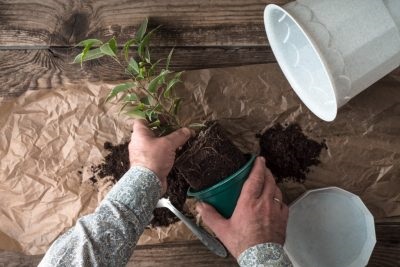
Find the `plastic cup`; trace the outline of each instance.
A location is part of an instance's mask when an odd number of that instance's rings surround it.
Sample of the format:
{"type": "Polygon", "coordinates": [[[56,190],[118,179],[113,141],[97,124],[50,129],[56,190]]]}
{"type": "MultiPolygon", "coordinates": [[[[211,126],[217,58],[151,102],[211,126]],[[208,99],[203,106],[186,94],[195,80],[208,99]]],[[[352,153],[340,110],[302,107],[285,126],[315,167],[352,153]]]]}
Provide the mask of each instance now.
{"type": "Polygon", "coordinates": [[[249,160],[243,167],[233,174],[216,184],[211,187],[204,189],[200,191],[194,191],[193,189],[189,188],[187,195],[209,204],[213,206],[220,214],[226,218],[230,218],[232,215],[235,208],[241,192],[244,183],[247,179],[253,166],[256,156],[253,155],[249,160]]]}
{"type": "Polygon", "coordinates": [[[324,267],[359,267],[366,266],[372,253],[376,241],[374,221],[373,217],[369,211],[358,196],[337,187],[330,187],[308,191],[292,204],[289,208],[289,217],[286,238],[285,249],[294,266],[303,267],[315,266],[324,267]]]}
{"type": "Polygon", "coordinates": [[[270,45],[283,72],[294,90],[307,107],[320,118],[326,121],[332,121],[336,116],[337,110],[351,99],[400,65],[400,0],[297,0],[281,7],[272,4],[267,6],[264,12],[264,19],[266,31],[270,45]]]}

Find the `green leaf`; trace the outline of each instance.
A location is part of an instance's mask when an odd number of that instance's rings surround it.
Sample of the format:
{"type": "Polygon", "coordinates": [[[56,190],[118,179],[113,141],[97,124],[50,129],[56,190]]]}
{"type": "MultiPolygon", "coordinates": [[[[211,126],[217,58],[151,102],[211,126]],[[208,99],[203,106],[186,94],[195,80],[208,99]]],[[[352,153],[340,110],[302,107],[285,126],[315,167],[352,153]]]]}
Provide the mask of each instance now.
{"type": "Polygon", "coordinates": [[[205,127],[207,125],[200,123],[193,123],[191,124],[187,127],[194,129],[200,129],[205,127]]]}
{"type": "Polygon", "coordinates": [[[136,84],[132,82],[128,82],[130,83],[126,83],[120,84],[114,87],[109,94],[106,99],[106,101],[108,101],[115,97],[121,92],[123,92],[134,87],[136,84]]]}
{"type": "Polygon", "coordinates": [[[178,98],[176,99],[175,99],[173,104],[172,107],[172,111],[175,116],[178,114],[180,107],[180,106],[182,102],[183,98],[178,98]]]}
{"type": "Polygon", "coordinates": [[[76,56],[73,61],[74,65],[76,63],[81,63],[82,61],[83,52],[82,52],[76,56]]]}
{"type": "Polygon", "coordinates": [[[139,67],[139,73],[137,77],[143,79],[145,78],[145,72],[146,68],[145,67],[141,67],[140,69],[139,67]]]}
{"type": "Polygon", "coordinates": [[[112,48],[111,47],[109,43],[107,43],[103,44],[100,48],[100,51],[104,54],[109,56],[116,57],[116,55],[112,48]]]}
{"type": "Polygon", "coordinates": [[[124,45],[123,50],[124,56],[126,61],[128,61],[129,55],[129,49],[132,44],[136,42],[135,41],[134,39],[131,39],[127,41],[124,45]]]}
{"type": "Polygon", "coordinates": [[[150,69],[149,70],[149,76],[153,76],[153,75],[155,71],[155,69],[159,63],[160,63],[162,59],[157,60],[154,64],[152,64],[150,69]]]}
{"type": "Polygon", "coordinates": [[[118,115],[123,111],[121,110],[125,110],[124,109],[129,103],[130,102],[125,102],[120,108],[118,114],[118,115]]]}
{"type": "Polygon", "coordinates": [[[165,76],[171,72],[164,69],[159,75],[152,80],[150,82],[148,86],[148,91],[152,93],[154,93],[157,89],[159,86],[159,85],[163,83],[165,79],[165,76]]]}
{"type": "Polygon", "coordinates": [[[135,74],[139,74],[140,71],[139,66],[137,62],[134,58],[131,58],[128,65],[128,68],[130,71],[133,70],[135,74]]]}
{"type": "Polygon", "coordinates": [[[166,88],[164,92],[164,97],[169,98],[170,96],[171,91],[177,83],[181,82],[180,77],[182,73],[183,72],[180,72],[176,74],[174,78],[169,81],[166,88]]]}
{"type": "Polygon", "coordinates": [[[146,119],[146,114],[142,111],[134,109],[132,110],[130,110],[125,113],[127,115],[134,118],[142,119],[146,119]]]}
{"type": "Polygon", "coordinates": [[[77,58],[75,58],[74,63],[76,59],[77,60],[76,64],[79,60],[82,68],[82,64],[84,60],[85,59],[88,52],[93,45],[99,45],[103,44],[102,41],[101,41],[97,39],[86,39],[88,40],[84,40],[77,44],[76,46],[84,46],[84,48],[81,54],[82,55],[77,58]]]}
{"type": "Polygon", "coordinates": [[[140,98],[140,102],[144,105],[142,106],[146,105],[146,106],[150,105],[150,102],[149,97],[152,97],[150,96],[147,96],[140,98]]]}
{"type": "Polygon", "coordinates": [[[182,72],[177,72],[175,75],[176,80],[177,79],[181,79],[180,78],[184,71],[180,71],[182,72]]]}
{"type": "Polygon", "coordinates": [[[144,58],[143,54],[144,52],[144,45],[143,47],[142,43],[140,43],[137,50],[138,55],[140,59],[143,59],[144,58]]]}
{"type": "Polygon", "coordinates": [[[136,105],[135,110],[145,111],[143,110],[147,109],[147,106],[145,104],[141,103],[140,103],[136,105]]]}
{"type": "Polygon", "coordinates": [[[113,38],[108,41],[110,42],[108,42],[111,49],[114,53],[115,54],[117,54],[117,42],[114,36],[113,38]]]}
{"type": "Polygon", "coordinates": [[[124,99],[125,102],[133,102],[138,100],[138,96],[134,93],[131,93],[127,95],[124,99]]]}
{"type": "Polygon", "coordinates": [[[168,71],[169,67],[171,58],[174,51],[174,49],[173,47],[169,54],[167,58],[166,65],[165,69],[166,68],[168,71]]]}
{"type": "Polygon", "coordinates": [[[104,43],[100,40],[96,39],[88,39],[84,40],[78,43],[76,46],[83,46],[85,47],[89,45],[92,46],[101,45],[104,43]]]}
{"type": "Polygon", "coordinates": [[[146,110],[145,113],[148,120],[148,121],[152,121],[153,119],[154,111],[150,109],[148,110],[146,110]]]}
{"type": "Polygon", "coordinates": [[[151,64],[151,59],[149,47],[145,47],[145,55],[144,53],[145,61],[150,64],[151,64]]]}
{"type": "Polygon", "coordinates": [[[85,61],[96,59],[104,56],[104,53],[99,49],[101,48],[97,48],[95,49],[89,50],[86,55],[86,57],[82,60],[85,61]]]}
{"type": "Polygon", "coordinates": [[[144,54],[146,53],[145,50],[147,47],[147,50],[150,42],[151,37],[155,31],[157,31],[160,26],[160,25],[158,26],[146,34],[142,40],[140,42],[138,46],[138,53],[139,57],[145,60],[146,55],[144,54]]]}
{"type": "Polygon", "coordinates": [[[138,42],[141,42],[143,38],[144,37],[147,30],[148,22],[148,18],[146,18],[142,23],[136,33],[135,38],[138,42]]]}
{"type": "Polygon", "coordinates": [[[87,61],[103,57],[105,54],[99,49],[101,48],[97,48],[95,49],[89,50],[84,58],[82,58],[83,54],[83,52],[77,55],[74,60],[73,63],[79,63],[82,61],[87,61]]]}
{"type": "Polygon", "coordinates": [[[81,68],[83,63],[83,62],[87,55],[87,54],[89,51],[91,47],[91,44],[89,44],[85,46],[82,52],[82,54],[80,60],[81,68]]]}

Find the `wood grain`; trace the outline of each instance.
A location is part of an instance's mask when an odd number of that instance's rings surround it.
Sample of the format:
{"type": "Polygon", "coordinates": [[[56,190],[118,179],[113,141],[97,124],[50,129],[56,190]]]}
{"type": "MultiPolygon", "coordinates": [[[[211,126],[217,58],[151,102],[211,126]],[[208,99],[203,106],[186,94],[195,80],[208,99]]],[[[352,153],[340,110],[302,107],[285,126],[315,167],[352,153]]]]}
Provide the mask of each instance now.
{"type": "Polygon", "coordinates": [[[221,267],[230,266],[238,266],[235,259],[231,256],[227,258],[222,258],[213,254],[203,245],[197,241],[188,241],[184,242],[146,246],[142,246],[137,248],[134,253],[127,266],[131,267],[135,266],[146,267],[160,266],[164,267],[175,266],[194,266],[198,267],[215,266],[221,267]]]}
{"type": "Polygon", "coordinates": [[[211,0],[205,1],[183,0],[139,0],[131,1],[109,0],[89,1],[71,0],[67,1],[57,0],[2,0],[0,4],[0,45],[4,47],[13,47],[68,46],[73,45],[85,38],[90,37],[105,39],[115,36],[124,41],[135,33],[138,26],[145,17],[149,17],[152,25],[163,25],[163,30],[156,35],[154,41],[159,46],[192,46],[213,46],[218,45],[249,46],[266,44],[266,39],[263,21],[263,11],[267,3],[285,4],[290,0],[211,0]]]}
{"type": "MultiPolygon", "coordinates": [[[[225,258],[221,258],[213,254],[198,241],[188,241],[186,242],[179,242],[154,245],[138,246],[135,250],[133,255],[129,261],[126,267],[151,267],[158,266],[163,267],[178,266],[188,266],[199,267],[216,266],[220,267],[237,266],[236,260],[232,257],[225,258]]],[[[24,255],[19,253],[4,251],[0,251],[0,266],[9,267],[29,267],[37,266],[43,257],[43,255],[24,255]]]]}
{"type": "Polygon", "coordinates": [[[376,226],[377,243],[375,247],[370,261],[368,265],[370,267],[400,267],[400,223],[377,223],[376,226]]]}
{"type": "MultiPolygon", "coordinates": [[[[86,0],[1,0],[0,5],[0,97],[15,97],[30,89],[51,89],[71,83],[80,83],[84,81],[113,81],[125,78],[114,63],[104,60],[95,61],[85,65],[82,70],[76,65],[69,64],[78,52],[73,46],[81,40],[91,37],[107,40],[115,35],[122,43],[134,35],[138,26],[146,16],[150,18],[150,28],[160,24],[164,25],[153,39],[153,58],[164,58],[172,46],[176,46],[172,68],[176,70],[185,70],[205,68],[234,66],[276,62],[267,44],[263,22],[263,10],[267,3],[284,4],[291,0],[205,0],[201,1],[189,0],[86,0]]],[[[128,266],[236,266],[234,258],[221,259],[212,255],[204,246],[197,242],[177,243],[138,247],[128,266]]],[[[376,228],[378,241],[368,267],[391,267],[400,266],[400,223],[377,223],[376,228]]],[[[0,252],[0,266],[36,266],[43,256],[28,256],[11,252],[0,252]]]]}
{"type": "Polygon", "coordinates": [[[79,51],[72,47],[83,39],[92,37],[106,40],[115,35],[121,44],[134,35],[138,27],[145,17],[150,17],[150,28],[163,25],[152,41],[154,58],[161,58],[166,56],[172,46],[176,46],[172,67],[176,70],[185,70],[255,64],[275,62],[273,55],[267,44],[263,21],[263,11],[267,3],[285,4],[290,0],[210,0],[206,1],[182,0],[167,1],[161,0],[117,0],[82,1],[78,0],[2,0],[0,6],[0,98],[15,97],[30,89],[49,89],[69,83],[79,83],[86,80],[93,81],[116,81],[124,78],[114,62],[103,60],[86,64],[82,71],[78,66],[68,64],[79,51]]]}
{"type": "MultiPolygon", "coordinates": [[[[106,59],[102,59],[85,63],[82,70],[78,64],[71,64],[74,58],[80,51],[74,48],[62,48],[58,47],[54,48],[35,50],[0,50],[0,97],[15,97],[20,95],[27,90],[50,89],[64,85],[67,83],[80,83],[86,80],[93,82],[100,81],[113,81],[127,78],[118,64],[111,60],[106,59]]],[[[275,62],[275,59],[271,51],[265,47],[217,47],[176,47],[171,64],[171,68],[176,71],[207,68],[234,66],[275,62]]],[[[152,57],[156,60],[160,58],[166,58],[171,48],[169,47],[155,47],[152,51],[152,57]]]]}

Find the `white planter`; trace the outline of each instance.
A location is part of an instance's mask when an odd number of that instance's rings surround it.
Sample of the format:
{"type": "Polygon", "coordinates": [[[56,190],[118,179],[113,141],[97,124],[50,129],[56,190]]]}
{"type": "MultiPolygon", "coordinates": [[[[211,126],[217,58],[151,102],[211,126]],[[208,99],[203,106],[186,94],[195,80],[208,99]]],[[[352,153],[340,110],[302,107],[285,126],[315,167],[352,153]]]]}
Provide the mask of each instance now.
{"type": "Polygon", "coordinates": [[[292,204],[289,208],[289,216],[286,241],[284,248],[292,261],[294,267],[361,267],[366,266],[371,255],[376,242],[374,220],[371,214],[359,197],[345,190],[335,187],[329,187],[308,191],[292,204]]]}
{"type": "Polygon", "coordinates": [[[336,116],[337,110],[355,96],[393,70],[400,65],[400,0],[298,0],[281,7],[274,5],[267,5],[264,14],[264,21],[269,42],[279,64],[290,84],[301,99],[310,110],[323,120],[332,121],[336,116]]]}

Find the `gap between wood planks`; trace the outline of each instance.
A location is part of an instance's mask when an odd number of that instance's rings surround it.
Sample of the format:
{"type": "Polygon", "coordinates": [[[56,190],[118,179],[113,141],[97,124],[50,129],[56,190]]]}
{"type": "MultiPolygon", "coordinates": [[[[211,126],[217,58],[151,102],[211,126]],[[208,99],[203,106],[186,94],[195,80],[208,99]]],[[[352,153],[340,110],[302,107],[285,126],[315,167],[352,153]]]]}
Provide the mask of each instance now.
{"type": "MultiPolygon", "coordinates": [[[[71,64],[75,56],[80,52],[80,48],[66,47],[52,47],[45,49],[0,50],[0,83],[2,86],[0,89],[0,97],[7,98],[17,97],[27,90],[50,89],[59,87],[67,83],[80,83],[84,81],[98,82],[102,81],[109,82],[128,78],[123,73],[118,65],[112,60],[103,58],[99,60],[85,63],[82,70],[78,64],[71,64]]],[[[184,46],[182,47],[176,47],[171,64],[171,69],[176,71],[235,66],[270,63],[276,62],[273,54],[268,47],[252,47],[216,46],[208,47],[184,46]]],[[[172,47],[152,47],[152,57],[156,60],[162,58],[166,58],[172,47]]]]}

